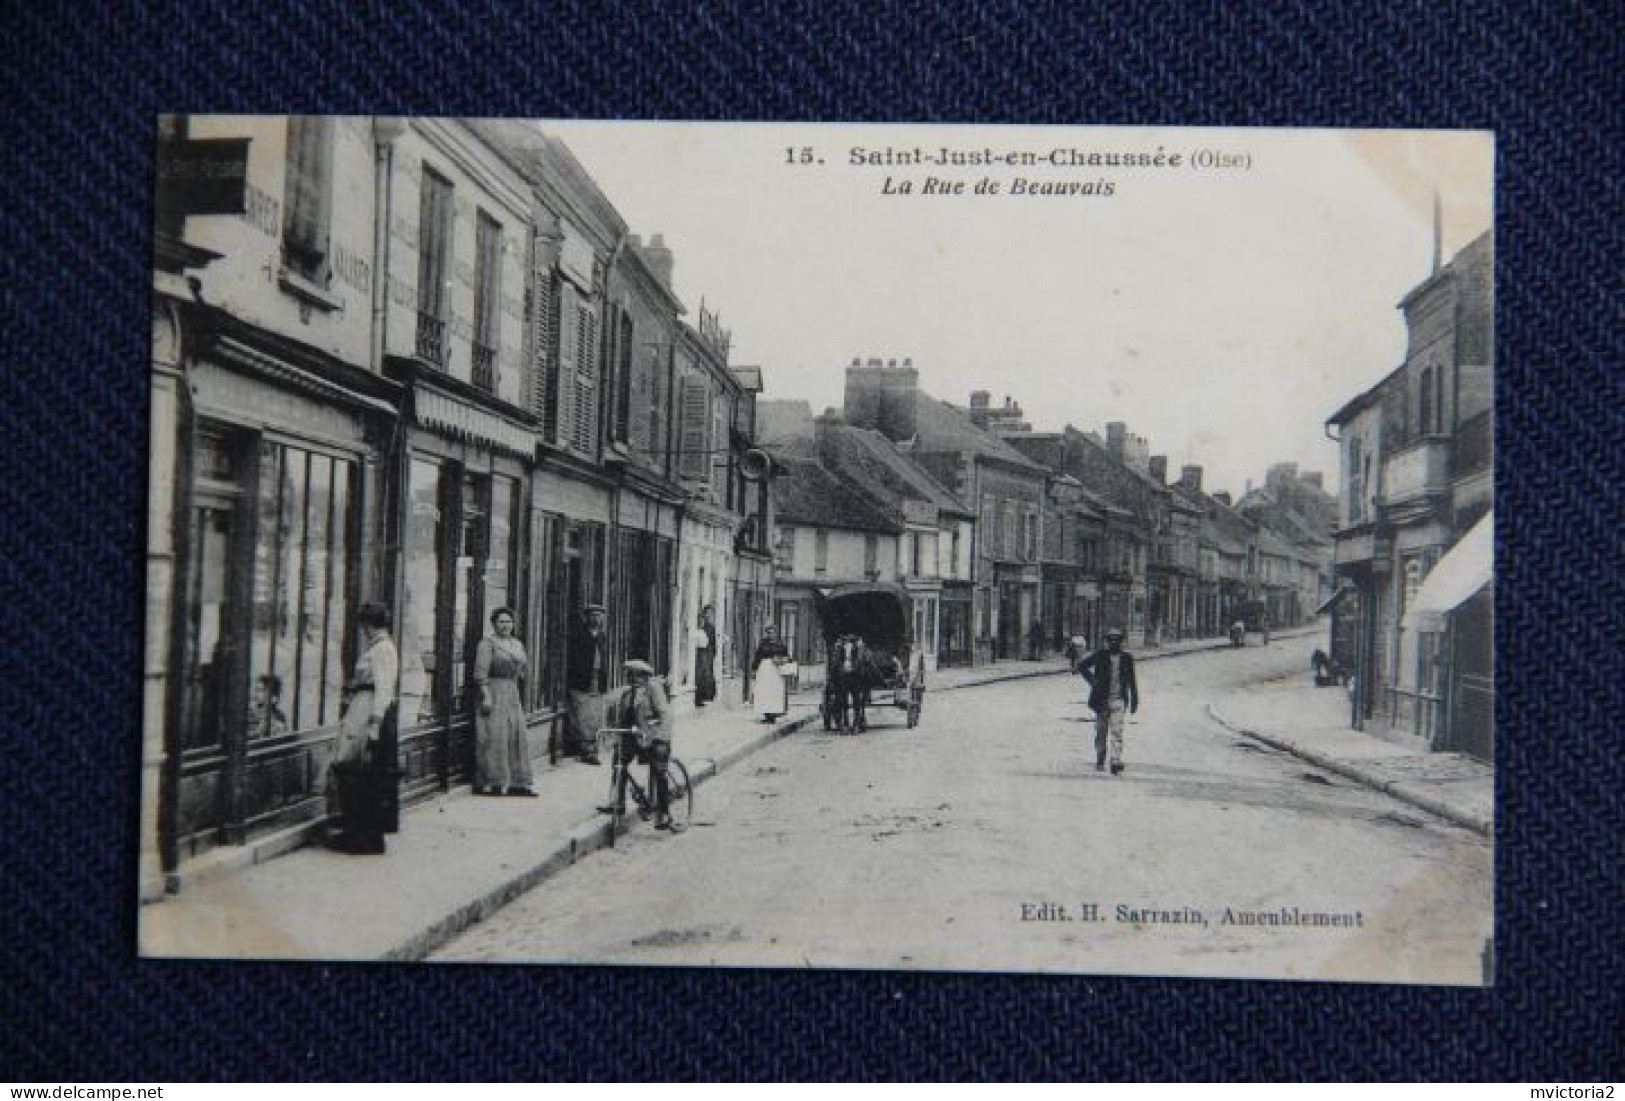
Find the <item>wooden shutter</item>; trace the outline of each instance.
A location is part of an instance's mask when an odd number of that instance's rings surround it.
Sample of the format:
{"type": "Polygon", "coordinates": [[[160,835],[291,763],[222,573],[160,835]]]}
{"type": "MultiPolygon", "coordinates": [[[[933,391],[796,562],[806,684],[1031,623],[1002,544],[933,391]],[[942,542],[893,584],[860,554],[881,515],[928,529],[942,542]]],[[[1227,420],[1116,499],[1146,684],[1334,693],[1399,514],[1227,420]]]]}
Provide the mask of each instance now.
{"type": "Polygon", "coordinates": [[[709,428],[708,393],[704,382],[698,378],[684,377],[680,385],[679,416],[680,428],[679,445],[680,449],[679,468],[680,476],[685,479],[703,480],[708,472],[709,460],[709,428]]]}
{"type": "Polygon", "coordinates": [[[577,449],[591,454],[596,448],[599,410],[599,380],[598,361],[601,353],[597,315],[590,306],[578,304],[576,310],[577,316],[575,362],[574,443],[577,449]]]}
{"type": "Polygon", "coordinates": [[[533,413],[542,421],[545,441],[554,443],[557,439],[558,411],[558,377],[560,278],[552,271],[540,270],[535,273],[532,309],[532,383],[531,404],[533,413]]]}
{"type": "Polygon", "coordinates": [[[579,326],[578,293],[573,285],[564,282],[561,291],[558,319],[559,324],[557,366],[555,377],[557,440],[562,447],[574,445],[576,408],[577,376],[576,363],[578,348],[577,330],[579,326]]]}

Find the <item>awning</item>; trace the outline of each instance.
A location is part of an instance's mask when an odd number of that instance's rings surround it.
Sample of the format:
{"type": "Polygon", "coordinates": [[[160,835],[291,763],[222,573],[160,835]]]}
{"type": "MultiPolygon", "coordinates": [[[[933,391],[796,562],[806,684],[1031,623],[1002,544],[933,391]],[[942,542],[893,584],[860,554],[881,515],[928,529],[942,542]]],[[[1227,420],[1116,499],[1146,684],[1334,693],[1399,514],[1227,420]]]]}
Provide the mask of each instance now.
{"type": "Polygon", "coordinates": [[[1403,626],[1407,629],[1428,632],[1443,630],[1444,616],[1466,601],[1492,580],[1494,551],[1492,511],[1479,520],[1440,560],[1424,580],[1405,616],[1403,626]]]}
{"type": "Polygon", "coordinates": [[[1344,598],[1357,591],[1354,587],[1349,585],[1342,585],[1325,601],[1316,608],[1315,615],[1319,616],[1327,613],[1337,606],[1344,598]]]}

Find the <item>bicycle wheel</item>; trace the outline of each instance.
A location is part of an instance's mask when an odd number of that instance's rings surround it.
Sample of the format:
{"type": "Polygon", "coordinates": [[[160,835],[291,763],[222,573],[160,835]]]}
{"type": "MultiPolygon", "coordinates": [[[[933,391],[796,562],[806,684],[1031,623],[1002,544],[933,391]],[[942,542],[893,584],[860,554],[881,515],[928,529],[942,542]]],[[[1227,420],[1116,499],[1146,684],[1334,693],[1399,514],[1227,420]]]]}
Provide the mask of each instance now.
{"type": "Polygon", "coordinates": [[[666,769],[668,800],[668,809],[671,819],[685,828],[690,824],[694,805],[693,786],[686,766],[679,759],[673,758],[668,761],[666,769]]]}

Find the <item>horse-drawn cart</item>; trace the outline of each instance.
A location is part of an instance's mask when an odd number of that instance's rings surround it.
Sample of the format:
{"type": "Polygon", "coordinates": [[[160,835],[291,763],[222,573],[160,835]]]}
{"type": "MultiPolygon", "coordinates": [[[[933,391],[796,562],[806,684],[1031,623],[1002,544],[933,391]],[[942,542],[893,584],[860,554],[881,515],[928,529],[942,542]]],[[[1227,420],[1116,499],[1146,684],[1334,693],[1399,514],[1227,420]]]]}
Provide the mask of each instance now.
{"type": "Polygon", "coordinates": [[[819,592],[817,599],[827,660],[821,712],[825,731],[859,732],[867,727],[869,708],[875,705],[903,709],[909,729],[918,725],[925,691],[924,651],[911,644],[907,594],[898,585],[876,582],[850,585],[819,592]],[[861,640],[861,647],[851,645],[854,640],[861,640]]]}

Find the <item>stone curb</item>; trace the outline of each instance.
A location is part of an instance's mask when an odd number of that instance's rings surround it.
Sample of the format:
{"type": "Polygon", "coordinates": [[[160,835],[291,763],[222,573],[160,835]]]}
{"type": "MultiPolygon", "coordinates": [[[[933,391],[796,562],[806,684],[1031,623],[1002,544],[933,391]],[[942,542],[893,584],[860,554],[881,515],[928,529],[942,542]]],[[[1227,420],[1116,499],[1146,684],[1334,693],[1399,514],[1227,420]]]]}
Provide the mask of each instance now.
{"type": "MultiPolygon", "coordinates": [[[[597,814],[570,829],[559,844],[542,855],[534,865],[509,877],[471,902],[462,905],[383,954],[379,959],[396,962],[419,962],[471,926],[487,918],[529,890],[600,849],[613,845],[610,822],[597,814]]],[[[717,758],[698,758],[688,762],[691,782],[695,789],[776,740],[796,732],[818,717],[816,713],[783,721],[728,750],[717,758]]],[[[622,836],[637,825],[635,818],[623,820],[622,836]]]]}
{"type": "Polygon", "coordinates": [[[1410,783],[1386,779],[1348,762],[1298,745],[1285,739],[1263,733],[1227,720],[1210,702],[1206,707],[1208,716],[1233,733],[1249,737],[1333,773],[1388,795],[1488,838],[1493,838],[1493,820],[1464,810],[1437,796],[1410,783]]]}
{"type": "MultiPolygon", "coordinates": [[[[611,823],[596,815],[569,830],[558,845],[541,855],[536,863],[433,922],[428,927],[385,952],[379,959],[397,962],[418,962],[476,923],[487,918],[529,890],[600,849],[611,845],[611,823]]],[[[773,727],[727,749],[719,757],[688,759],[691,783],[697,788],[778,740],[819,719],[817,711],[776,723],[773,727]]],[[[944,692],[1021,679],[1069,674],[1069,669],[1043,668],[1002,674],[982,679],[937,687],[935,691],[944,692]]],[[[1138,657],[1142,661],[1176,657],[1201,651],[1230,648],[1227,642],[1173,652],[1155,652],[1138,657]]],[[[633,828],[636,822],[623,822],[623,834],[633,828]]]]}

